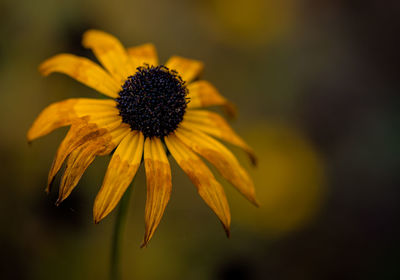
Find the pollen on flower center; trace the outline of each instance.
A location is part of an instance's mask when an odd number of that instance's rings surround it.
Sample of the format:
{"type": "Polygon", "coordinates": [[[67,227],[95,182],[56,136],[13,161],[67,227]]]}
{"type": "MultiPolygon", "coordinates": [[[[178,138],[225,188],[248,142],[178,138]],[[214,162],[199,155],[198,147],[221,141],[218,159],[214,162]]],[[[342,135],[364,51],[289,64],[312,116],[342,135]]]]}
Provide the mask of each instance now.
{"type": "Polygon", "coordinates": [[[118,108],[123,122],[129,124],[132,130],[138,130],[142,132],[145,137],[163,137],[168,135],[175,130],[183,119],[188,101],[186,97],[188,91],[183,81],[176,71],[169,69],[162,65],[160,66],[148,66],[138,67],[136,73],[132,76],[128,77],[119,93],[120,97],[116,98],[118,108]]]}

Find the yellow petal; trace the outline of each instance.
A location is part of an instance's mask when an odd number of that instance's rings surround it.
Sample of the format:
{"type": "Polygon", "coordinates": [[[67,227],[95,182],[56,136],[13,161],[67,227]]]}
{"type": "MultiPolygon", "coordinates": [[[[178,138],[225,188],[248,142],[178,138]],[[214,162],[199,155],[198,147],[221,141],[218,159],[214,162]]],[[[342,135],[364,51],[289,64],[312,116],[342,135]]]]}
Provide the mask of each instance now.
{"type": "Polygon", "coordinates": [[[234,185],[238,191],[242,193],[247,199],[257,206],[259,206],[255,196],[254,184],[247,173],[234,156],[226,147],[216,140],[209,136],[199,131],[189,130],[185,128],[178,128],[175,133],[178,138],[186,145],[194,151],[202,156],[215,166],[222,176],[234,185]]]}
{"type": "Polygon", "coordinates": [[[134,177],[141,162],[143,151],[144,136],[141,132],[131,131],[123,139],[114,153],[109,165],[101,188],[96,197],[93,209],[94,219],[96,224],[109,214],[116,206],[125,192],[134,177]]]}
{"type": "Polygon", "coordinates": [[[27,136],[27,140],[30,142],[34,140],[51,132],[57,128],[64,126],[70,125],[73,119],[77,118],[77,117],[73,108],[76,103],[77,103],[78,99],[69,99],[60,102],[54,103],[45,108],[39,115],[34,122],[28,131],[27,136]]]}
{"type": "Polygon", "coordinates": [[[107,155],[117,146],[123,137],[129,133],[129,128],[120,126],[121,127],[85,143],[71,153],[68,157],[65,169],[61,181],[59,192],[59,196],[57,201],[57,205],[67,198],[78,183],[83,174],[87,168],[98,155],[107,155]]]}
{"type": "Polygon", "coordinates": [[[84,47],[92,49],[92,50],[98,59],[102,64],[116,80],[118,82],[122,85],[126,79],[130,76],[134,74],[134,69],[131,61],[125,49],[119,40],[110,34],[99,30],[90,30],[84,33],[82,43],[84,47]]]}
{"type": "Polygon", "coordinates": [[[144,152],[144,158],[146,174],[147,192],[147,197],[145,211],[145,234],[142,246],[146,246],[153,235],[157,227],[160,222],[165,209],[170,197],[172,187],[171,180],[171,169],[162,143],[160,139],[155,137],[145,139],[144,152]]]}
{"type": "Polygon", "coordinates": [[[219,115],[215,113],[210,111],[200,110],[187,110],[184,116],[184,119],[180,126],[186,128],[194,130],[199,130],[205,133],[209,134],[241,148],[247,153],[252,163],[256,166],[257,160],[253,150],[247,145],[241,137],[236,134],[225,120],[219,115]]]}
{"type": "Polygon", "coordinates": [[[170,152],[177,162],[179,166],[183,169],[197,188],[199,194],[210,208],[211,208],[220,220],[223,225],[227,235],[229,236],[230,221],[231,219],[229,207],[223,188],[214,177],[212,173],[200,158],[190,150],[174,135],[171,135],[165,138],[165,142],[170,152]]]}
{"type": "Polygon", "coordinates": [[[176,70],[183,80],[184,81],[188,84],[189,83],[193,80],[199,77],[199,76],[202,72],[204,67],[204,65],[201,61],[189,59],[177,56],[173,56],[167,61],[166,65],[169,69],[174,70],[176,70]]]}
{"type": "Polygon", "coordinates": [[[204,80],[200,80],[192,83],[187,86],[188,90],[188,94],[187,97],[190,98],[190,102],[188,104],[188,108],[198,108],[212,106],[223,106],[226,112],[230,116],[236,116],[236,110],[235,106],[219,93],[217,89],[210,83],[204,80]]]}
{"type": "Polygon", "coordinates": [[[88,59],[69,54],[60,54],[46,60],[39,66],[39,70],[42,75],[46,76],[54,72],[57,72],[65,74],[94,89],[101,93],[113,98],[117,97],[122,85],[116,81],[105,71],[95,63],[88,59]]]}
{"type": "Polygon", "coordinates": [[[94,99],[78,98],[76,99],[69,99],[59,102],[54,103],[45,108],[36,119],[26,135],[29,142],[47,134],[60,127],[69,125],[78,118],[87,117],[88,120],[93,119],[88,122],[99,122],[100,127],[100,121],[104,123],[112,117],[114,121],[121,122],[116,104],[114,100],[106,100],[94,99]]]}
{"type": "Polygon", "coordinates": [[[132,47],[127,49],[128,54],[131,58],[136,70],[136,67],[142,66],[145,64],[147,64],[151,66],[157,66],[158,64],[158,57],[156,49],[154,45],[150,43],[149,43],[134,47],[132,47]]]}

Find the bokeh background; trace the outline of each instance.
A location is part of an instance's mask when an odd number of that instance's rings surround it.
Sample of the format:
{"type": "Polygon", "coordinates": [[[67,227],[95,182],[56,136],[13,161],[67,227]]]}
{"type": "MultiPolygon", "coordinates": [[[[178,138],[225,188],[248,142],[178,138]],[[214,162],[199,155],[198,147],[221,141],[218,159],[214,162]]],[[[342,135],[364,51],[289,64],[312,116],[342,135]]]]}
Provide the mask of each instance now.
{"type": "Polygon", "coordinates": [[[173,194],[162,221],[148,248],[139,249],[144,230],[145,177],[141,167],[133,189],[123,242],[123,279],[400,279],[399,211],[399,49],[398,36],[400,13],[399,1],[293,0],[241,0],[102,1],[0,0],[0,181],[0,279],[107,279],[114,213],[97,226],[92,223],[92,206],[110,157],[98,158],[86,173],[75,191],[59,208],[54,205],[57,189],[48,197],[44,192],[47,174],[57,147],[67,130],[63,128],[29,146],[25,138],[26,131],[39,112],[50,103],[72,97],[98,97],[97,93],[65,76],[55,74],[43,79],[36,70],[40,62],[56,53],[67,52],[94,58],[92,54],[80,46],[82,32],[93,27],[115,34],[127,47],[152,41],[157,46],[161,62],[174,54],[202,60],[207,67],[203,76],[238,106],[239,116],[231,124],[255,149],[259,157],[259,166],[253,169],[239,149],[232,148],[254,178],[261,207],[255,208],[224,182],[232,213],[232,237],[227,239],[216,217],[199,198],[193,185],[173,161],[173,194]]]}

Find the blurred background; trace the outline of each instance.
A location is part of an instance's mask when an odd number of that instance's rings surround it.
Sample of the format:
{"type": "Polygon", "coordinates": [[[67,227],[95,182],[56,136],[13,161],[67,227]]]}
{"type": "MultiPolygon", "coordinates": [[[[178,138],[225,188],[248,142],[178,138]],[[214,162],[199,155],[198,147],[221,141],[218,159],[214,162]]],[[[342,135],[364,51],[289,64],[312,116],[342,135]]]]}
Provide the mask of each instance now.
{"type": "Polygon", "coordinates": [[[52,1],[48,0],[22,1],[1,0],[0,5],[0,177],[0,279],[107,279],[111,238],[115,212],[98,225],[92,224],[92,206],[110,157],[99,157],[85,174],[74,193],[59,207],[55,206],[57,187],[49,197],[44,192],[47,174],[57,147],[68,129],[62,128],[28,146],[24,135],[38,113],[50,103],[72,97],[99,97],[97,93],[65,76],[56,74],[46,78],[40,76],[36,68],[44,59],[63,51],[93,58],[92,54],[80,46],[82,32],[93,27],[115,34],[126,47],[152,42],[157,46],[161,63],[174,54],[202,60],[206,66],[204,76],[238,107],[239,115],[231,124],[255,150],[259,158],[259,166],[253,169],[241,151],[231,147],[254,178],[261,207],[256,209],[223,180],[232,211],[232,238],[227,239],[216,217],[201,200],[191,182],[172,160],[173,194],[162,221],[148,248],[139,249],[144,230],[145,178],[141,167],[133,189],[125,232],[122,263],[124,279],[400,279],[400,229],[398,221],[399,195],[399,44],[396,40],[400,24],[400,6],[398,1],[284,0],[127,1],[52,1]]]}

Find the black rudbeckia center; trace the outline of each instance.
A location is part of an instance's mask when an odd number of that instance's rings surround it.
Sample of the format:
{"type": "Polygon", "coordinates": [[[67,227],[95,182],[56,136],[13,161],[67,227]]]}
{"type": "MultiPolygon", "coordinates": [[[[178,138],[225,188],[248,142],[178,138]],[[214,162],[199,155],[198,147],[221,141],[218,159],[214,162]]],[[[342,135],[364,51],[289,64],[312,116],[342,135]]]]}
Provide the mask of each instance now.
{"type": "Polygon", "coordinates": [[[120,112],[123,122],[129,124],[132,130],[138,130],[142,132],[145,137],[161,137],[166,136],[175,130],[183,119],[184,114],[188,103],[186,96],[188,91],[183,80],[174,70],[170,70],[164,66],[146,66],[137,68],[135,75],[129,77],[124,84],[119,94],[120,97],[116,98],[118,108],[120,112]]]}

